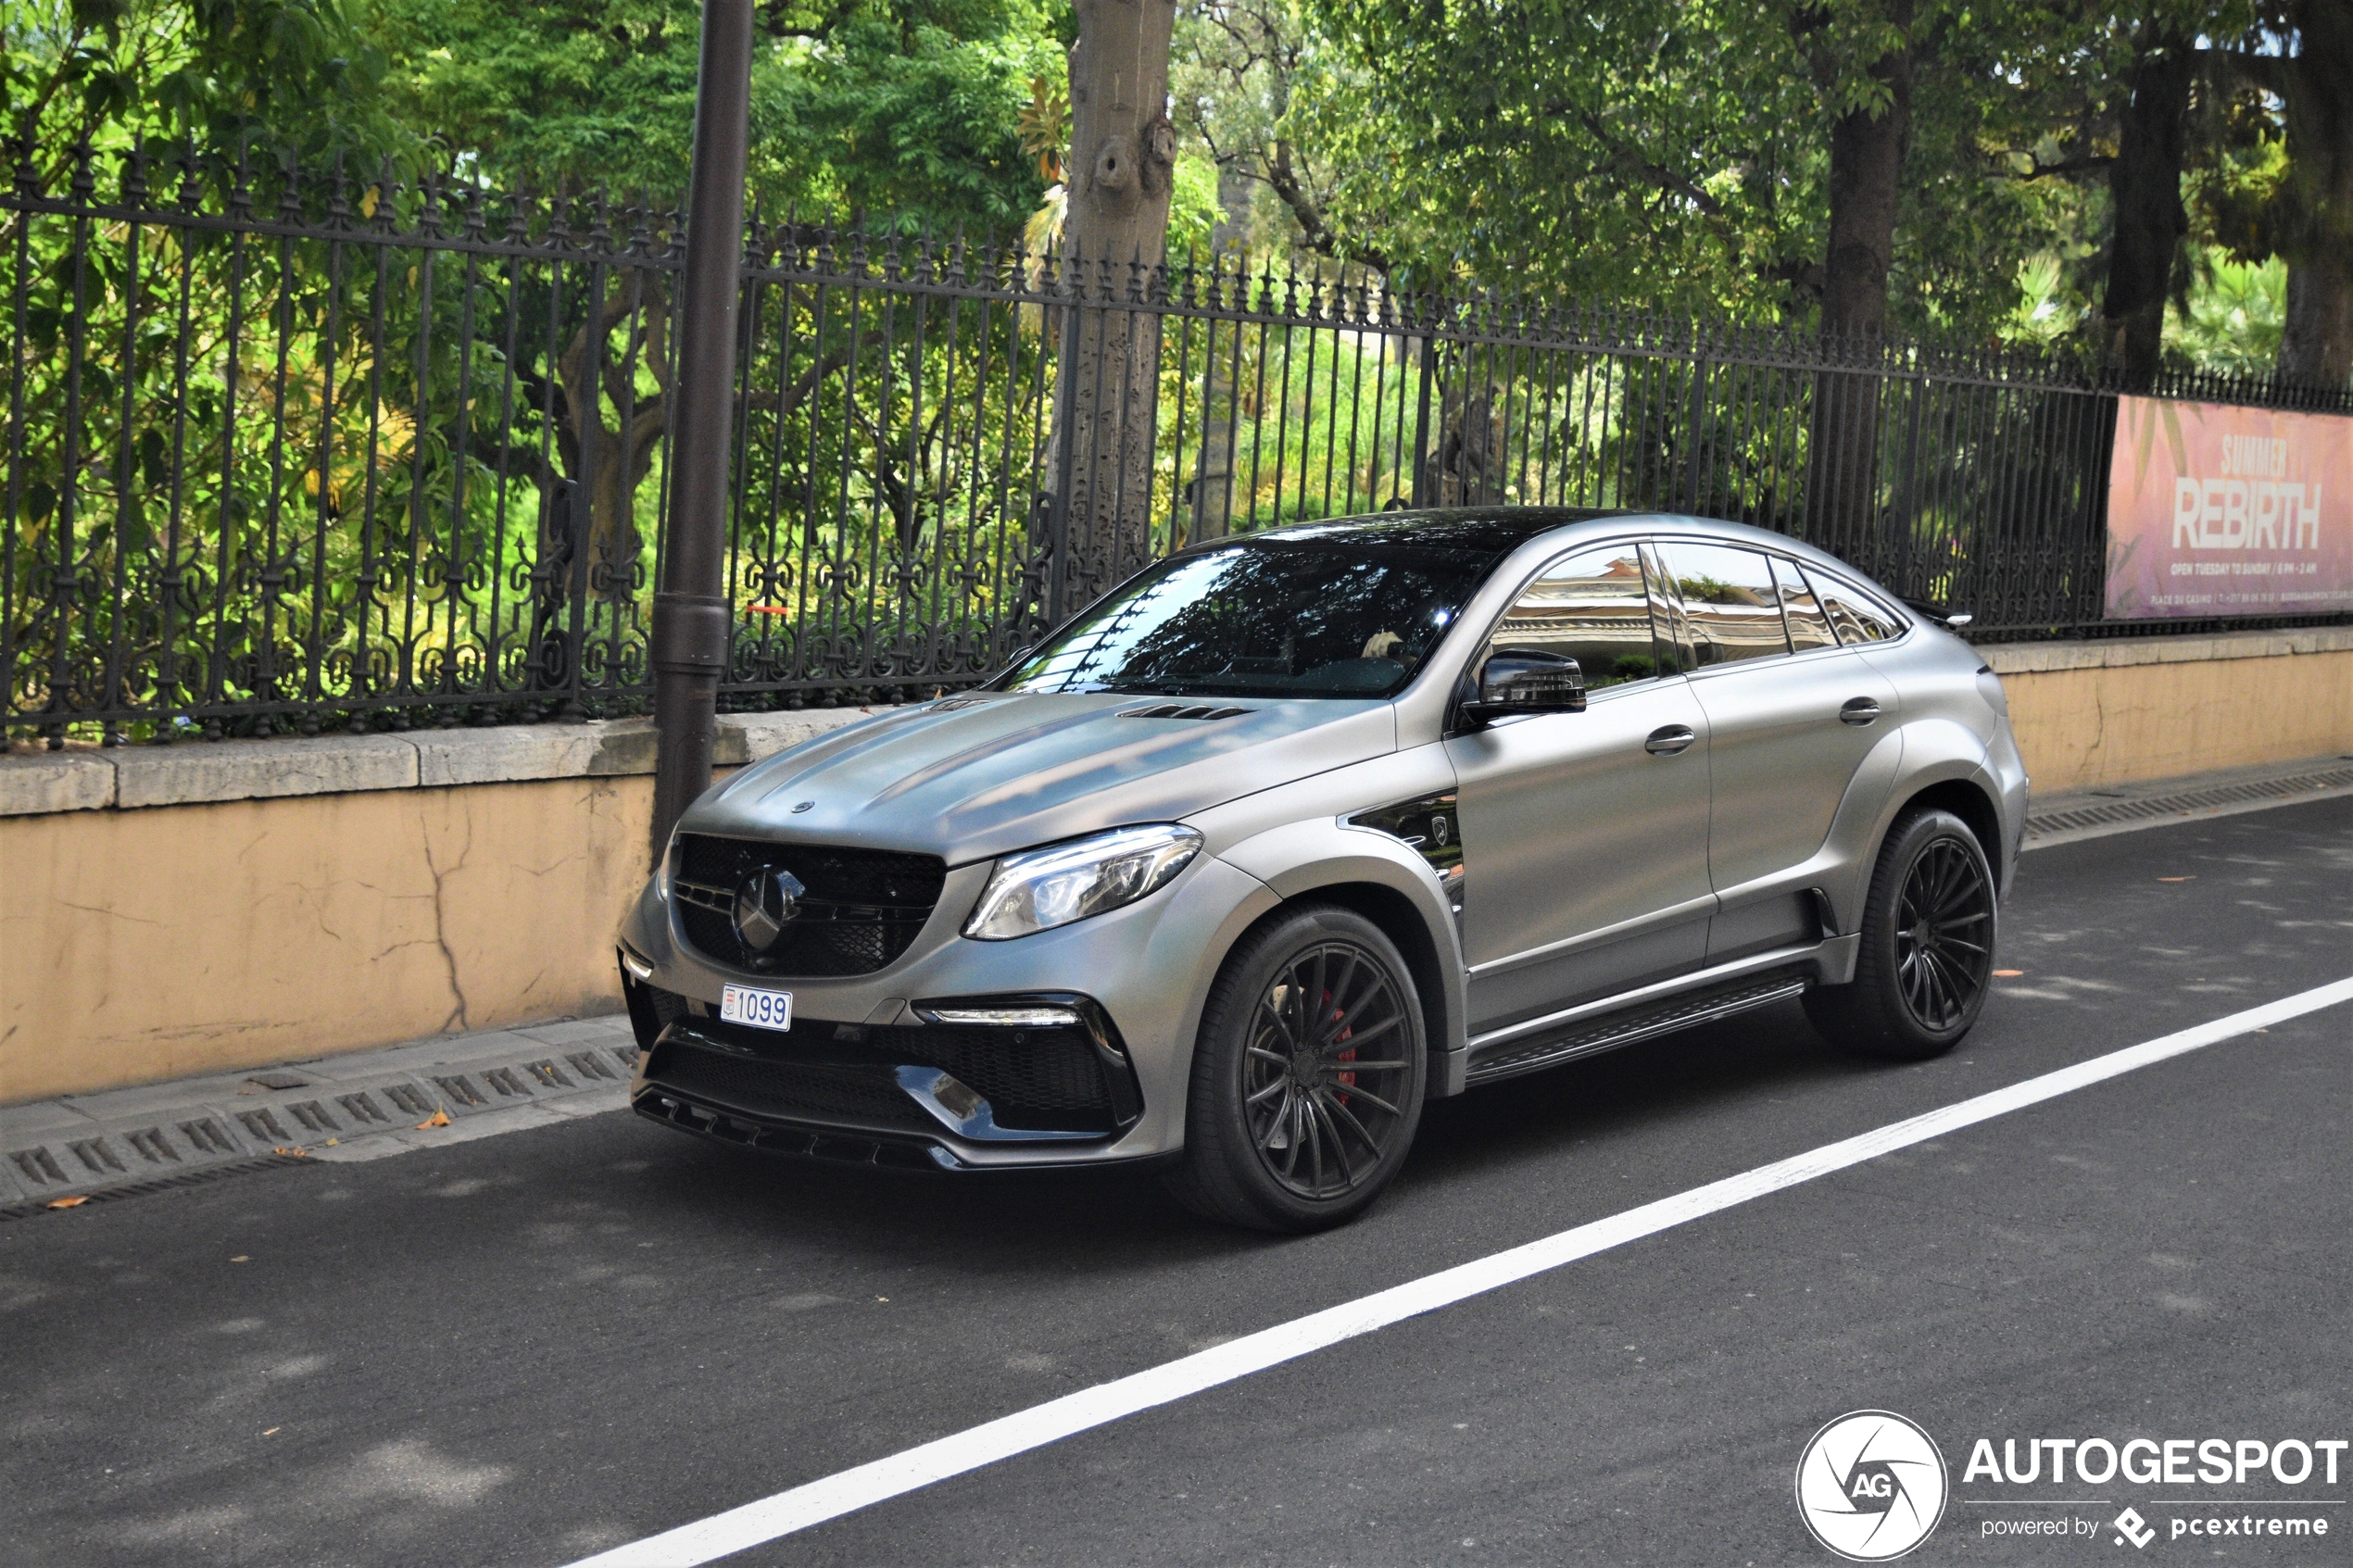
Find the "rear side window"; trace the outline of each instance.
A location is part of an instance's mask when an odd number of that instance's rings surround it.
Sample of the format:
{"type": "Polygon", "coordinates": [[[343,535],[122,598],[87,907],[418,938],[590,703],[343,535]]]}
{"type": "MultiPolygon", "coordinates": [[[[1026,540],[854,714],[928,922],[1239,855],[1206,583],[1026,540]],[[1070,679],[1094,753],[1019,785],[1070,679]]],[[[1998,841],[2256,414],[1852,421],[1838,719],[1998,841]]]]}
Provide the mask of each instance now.
{"type": "Polygon", "coordinates": [[[1827,573],[1808,572],[1806,579],[1812,584],[1842,644],[1851,645],[1887,640],[1899,634],[1905,629],[1893,616],[1862,592],[1827,573]]]}
{"type": "Polygon", "coordinates": [[[1650,678],[1661,673],[1642,565],[1637,547],[1631,543],[1579,552],[1548,568],[1528,586],[1493,630],[1488,650],[1532,649],[1577,659],[1589,691],[1650,678]]]}
{"type": "Polygon", "coordinates": [[[1790,652],[1770,558],[1760,552],[1723,546],[1667,542],[1659,546],[1667,572],[1675,584],[1694,640],[1700,669],[1790,652]]]}
{"type": "Polygon", "coordinates": [[[1793,652],[1839,646],[1824,610],[1794,562],[1773,557],[1773,571],[1793,652]]]}

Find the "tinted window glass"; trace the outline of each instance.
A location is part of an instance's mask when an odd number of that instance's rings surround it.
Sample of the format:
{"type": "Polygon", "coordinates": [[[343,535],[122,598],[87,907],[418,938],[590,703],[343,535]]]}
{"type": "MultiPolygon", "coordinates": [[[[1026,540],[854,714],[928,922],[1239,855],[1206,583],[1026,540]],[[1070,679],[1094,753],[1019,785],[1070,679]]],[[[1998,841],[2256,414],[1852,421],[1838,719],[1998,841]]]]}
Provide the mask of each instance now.
{"type": "Polygon", "coordinates": [[[1351,542],[1343,538],[1305,542],[1268,540],[1243,542],[1165,561],[1100,601],[1004,677],[1004,689],[1038,692],[1114,692],[1323,697],[1387,696],[1402,688],[1444,634],[1495,558],[1482,552],[1351,542]]]}
{"type": "Polygon", "coordinates": [[[1660,546],[1666,569],[1675,583],[1693,634],[1699,665],[1703,668],[1750,659],[1787,653],[1790,649],[1768,558],[1759,552],[1721,546],[1668,543],[1660,546]]]}
{"type": "Polygon", "coordinates": [[[1807,580],[1815,588],[1842,643],[1850,645],[1889,639],[1898,634],[1903,628],[1892,616],[1858,590],[1825,573],[1807,573],[1807,580]]]}
{"type": "Polygon", "coordinates": [[[1546,570],[1514,604],[1490,637],[1489,647],[1535,649],[1577,659],[1589,691],[1652,677],[1659,673],[1646,588],[1637,547],[1631,544],[1580,552],[1546,570]]]}
{"type": "Polygon", "coordinates": [[[1821,606],[1794,563],[1773,557],[1773,570],[1793,651],[1802,652],[1819,647],[1839,646],[1821,606]]]}

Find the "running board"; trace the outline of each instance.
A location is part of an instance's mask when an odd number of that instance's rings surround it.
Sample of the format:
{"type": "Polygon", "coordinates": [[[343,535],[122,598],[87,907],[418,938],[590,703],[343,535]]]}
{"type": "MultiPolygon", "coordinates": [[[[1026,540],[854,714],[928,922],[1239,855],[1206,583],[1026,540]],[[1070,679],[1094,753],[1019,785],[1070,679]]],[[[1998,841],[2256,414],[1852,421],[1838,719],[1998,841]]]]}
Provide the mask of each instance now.
{"type": "Polygon", "coordinates": [[[1466,1074],[1466,1085],[1475,1085],[1531,1072],[1740,1013],[1800,995],[1811,984],[1807,978],[1784,974],[1760,980],[1735,990],[1680,999],[1659,1007],[1589,1021],[1582,1029],[1568,1025],[1573,1032],[1541,1037],[1504,1053],[1471,1061],[1466,1074]]]}

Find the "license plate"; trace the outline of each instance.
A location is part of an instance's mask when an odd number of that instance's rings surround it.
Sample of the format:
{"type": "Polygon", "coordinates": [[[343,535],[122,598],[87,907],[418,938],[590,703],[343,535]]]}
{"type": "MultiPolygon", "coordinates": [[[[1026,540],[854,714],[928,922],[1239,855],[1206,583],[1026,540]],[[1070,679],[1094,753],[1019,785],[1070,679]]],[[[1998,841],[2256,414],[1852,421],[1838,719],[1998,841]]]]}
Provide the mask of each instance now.
{"type": "Polygon", "coordinates": [[[730,985],[724,987],[721,1007],[722,1021],[779,1031],[790,1030],[793,996],[790,992],[760,989],[730,985]]]}

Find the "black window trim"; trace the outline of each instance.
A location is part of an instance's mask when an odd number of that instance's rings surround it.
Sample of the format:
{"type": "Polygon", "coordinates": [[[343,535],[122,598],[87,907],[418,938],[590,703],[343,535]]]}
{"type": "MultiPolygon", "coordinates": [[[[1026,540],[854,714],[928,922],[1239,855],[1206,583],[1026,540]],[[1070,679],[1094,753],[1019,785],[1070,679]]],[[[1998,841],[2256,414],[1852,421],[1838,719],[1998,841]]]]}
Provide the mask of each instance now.
{"type": "MultiPolygon", "coordinates": [[[[1874,642],[1847,644],[1842,636],[1838,646],[1841,651],[1869,646],[1890,646],[1907,639],[1917,628],[1918,619],[1907,610],[1892,605],[1887,596],[1861,585],[1850,576],[1831,569],[1813,566],[1793,557],[1789,557],[1812,587],[1811,577],[1820,575],[1876,607],[1897,629],[1893,636],[1874,642]]],[[[1831,621],[1833,636],[1839,635],[1835,621],[1831,621]]],[[[1818,602],[1822,596],[1817,589],[1814,595],[1818,602]]],[[[1829,611],[1824,605],[1826,620],[1829,611]]]]}

